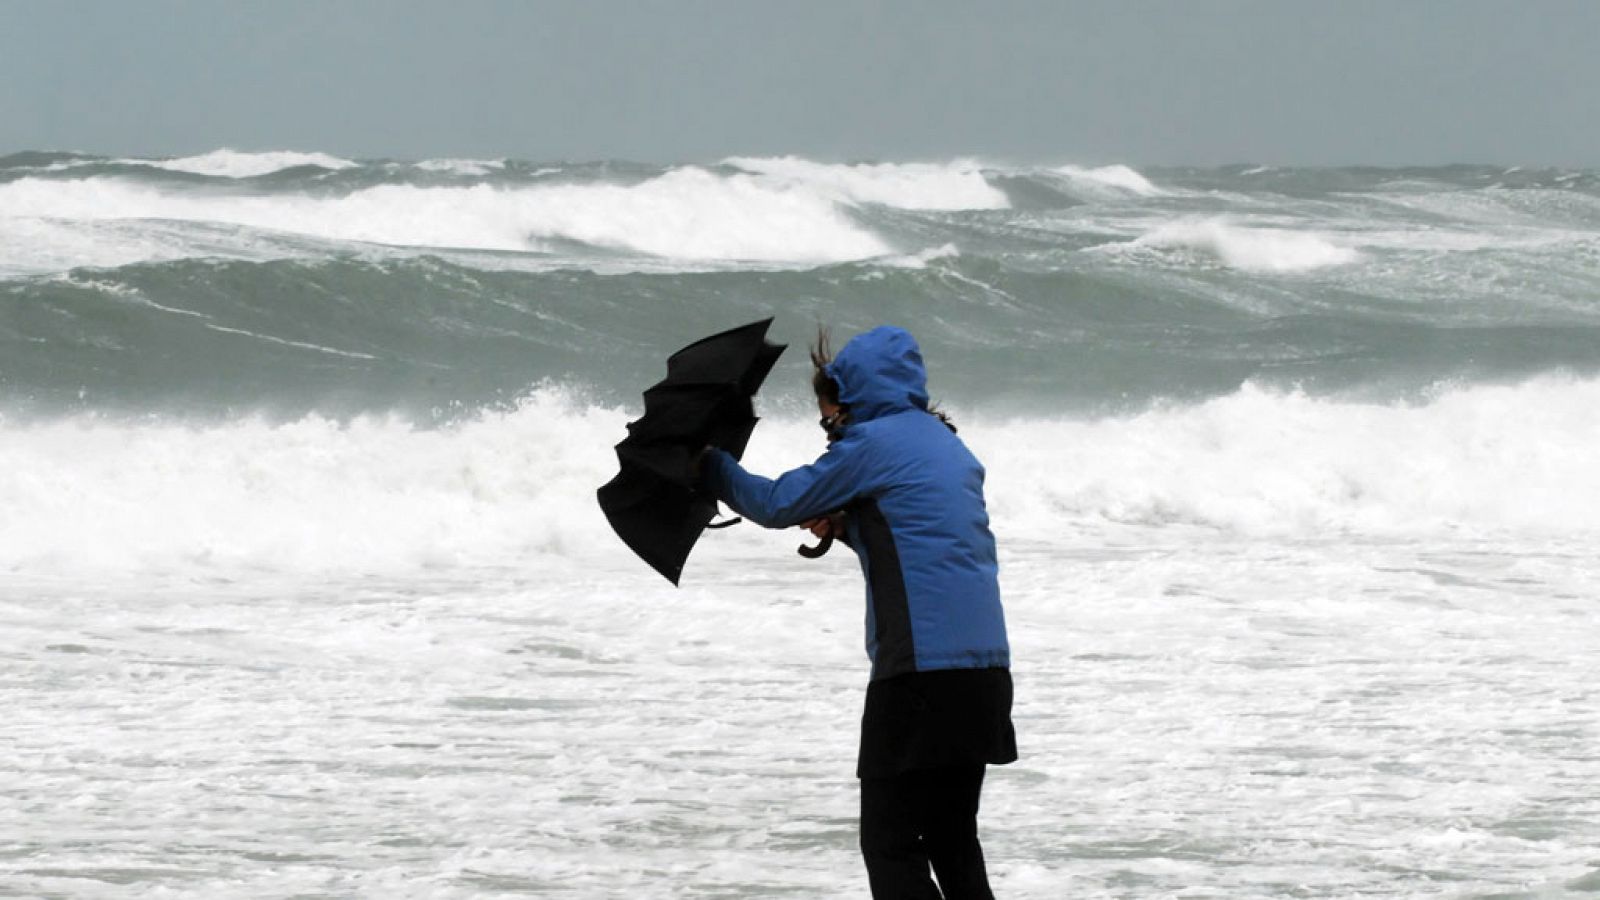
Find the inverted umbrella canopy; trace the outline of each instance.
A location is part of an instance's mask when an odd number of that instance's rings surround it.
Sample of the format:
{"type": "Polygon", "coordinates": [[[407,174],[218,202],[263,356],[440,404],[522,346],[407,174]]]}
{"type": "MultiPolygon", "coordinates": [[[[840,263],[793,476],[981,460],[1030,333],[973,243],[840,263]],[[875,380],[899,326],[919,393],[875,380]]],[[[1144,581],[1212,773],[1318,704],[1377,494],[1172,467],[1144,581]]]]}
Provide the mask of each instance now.
{"type": "Polygon", "coordinates": [[[599,503],[616,533],[640,557],[676,586],[689,552],[716,513],[716,499],[696,490],[693,458],[707,445],[718,447],[740,458],[757,421],[751,399],[787,345],[770,344],[764,337],[773,319],[769,318],[699,340],[671,355],[667,362],[667,377],[644,392],[644,416],[628,425],[629,435],[615,446],[620,466],[618,475],[597,491],[599,503]]]}

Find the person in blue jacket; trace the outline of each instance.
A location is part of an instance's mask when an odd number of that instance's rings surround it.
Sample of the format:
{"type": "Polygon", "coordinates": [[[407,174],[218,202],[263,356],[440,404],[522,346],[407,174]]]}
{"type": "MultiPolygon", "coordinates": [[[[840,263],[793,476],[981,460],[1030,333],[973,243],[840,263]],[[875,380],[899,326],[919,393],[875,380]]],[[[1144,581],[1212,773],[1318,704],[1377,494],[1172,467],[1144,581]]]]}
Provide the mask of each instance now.
{"type": "Polygon", "coordinates": [[[838,537],[858,554],[866,582],[866,650],[871,663],[857,767],[861,788],[860,842],[874,898],[992,898],[975,824],[986,766],[1018,758],[1011,717],[1012,689],[1009,648],[997,577],[997,557],[983,496],[984,470],[943,414],[929,407],[924,364],[917,343],[907,331],[887,325],[856,336],[830,360],[825,332],[813,349],[814,386],[830,445],[818,460],[770,480],[750,473],[723,450],[707,450],[702,459],[704,483],[730,508],[769,529],[803,525],[820,537],[838,537]]]}

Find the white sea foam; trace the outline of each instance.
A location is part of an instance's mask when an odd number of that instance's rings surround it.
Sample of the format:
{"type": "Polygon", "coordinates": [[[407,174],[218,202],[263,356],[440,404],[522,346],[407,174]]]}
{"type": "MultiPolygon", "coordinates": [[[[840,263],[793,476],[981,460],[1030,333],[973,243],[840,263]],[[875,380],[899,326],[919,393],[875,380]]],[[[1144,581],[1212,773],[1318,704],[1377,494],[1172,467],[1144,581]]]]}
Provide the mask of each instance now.
{"type": "Polygon", "coordinates": [[[926,269],[929,263],[939,260],[956,259],[961,255],[958,247],[951,242],[935,247],[931,247],[914,254],[885,257],[874,261],[874,264],[895,268],[910,269],[926,269]]]}
{"type": "Polygon", "coordinates": [[[1144,176],[1130,167],[1120,164],[1089,168],[1072,165],[1059,166],[1055,171],[1076,183],[1093,187],[1112,188],[1144,196],[1154,196],[1165,193],[1144,176]]]}
{"type": "Polygon", "coordinates": [[[851,260],[885,254],[891,250],[879,237],[852,221],[832,199],[802,185],[774,185],[749,175],[721,176],[697,167],[684,167],[637,185],[552,185],[518,192],[525,226],[534,233],[682,259],[741,259],[771,262],[827,262],[851,260]]]}
{"type": "Polygon", "coordinates": [[[392,419],[363,419],[344,425],[314,417],[280,426],[250,419],[211,427],[116,423],[85,417],[29,426],[0,425],[8,436],[0,445],[0,569],[217,572],[260,571],[408,572],[422,567],[506,561],[529,555],[557,558],[582,553],[606,527],[594,506],[593,489],[614,474],[614,458],[605,450],[623,434],[623,416],[619,411],[576,407],[556,392],[533,396],[517,413],[495,415],[452,429],[429,431],[392,419]]]}
{"type": "Polygon", "coordinates": [[[1132,247],[1194,253],[1217,261],[1228,267],[1250,271],[1287,273],[1313,270],[1352,263],[1360,259],[1360,253],[1319,233],[1238,225],[1222,219],[1196,219],[1166,223],[1133,241],[1132,247]]]}
{"type": "Polygon", "coordinates": [[[1557,228],[1591,233],[1600,228],[1600,197],[1579,191],[1556,189],[1518,189],[1489,188],[1481,190],[1406,190],[1378,196],[1377,200],[1415,214],[1419,213],[1431,221],[1439,218],[1491,234],[1513,237],[1528,232],[1541,232],[1557,228]]]}
{"type": "Polygon", "coordinates": [[[223,148],[200,155],[168,160],[138,160],[143,164],[162,169],[227,178],[250,178],[300,166],[315,166],[331,170],[336,170],[354,167],[357,163],[317,151],[312,153],[290,151],[246,152],[223,148]]]}
{"type": "Polygon", "coordinates": [[[416,168],[425,171],[440,172],[468,176],[484,176],[505,168],[505,160],[450,159],[424,159],[414,164],[416,168]]]}
{"type": "MultiPolygon", "coordinates": [[[[208,224],[222,223],[326,239],[408,246],[524,251],[543,249],[539,239],[564,239],[674,259],[814,263],[859,259],[891,252],[882,240],[850,219],[835,201],[800,185],[773,185],[751,175],[723,176],[689,166],[634,185],[595,183],[502,188],[485,185],[428,188],[405,185],[383,185],[333,197],[292,194],[221,195],[188,191],[114,178],[95,178],[69,182],[23,179],[0,186],[0,221],[102,222],[109,220],[172,220],[208,224]]],[[[53,257],[35,242],[14,248],[24,266],[30,257],[53,257]]]]}
{"type": "Polygon", "coordinates": [[[1600,471],[1587,461],[1600,438],[1600,381],[1547,378],[1512,386],[1483,385],[1445,390],[1425,405],[1355,403],[1250,388],[1194,406],[1153,411],[1136,417],[1095,421],[1027,422],[973,432],[990,467],[996,516],[1038,533],[1066,523],[1193,524],[1239,534],[1280,536],[1521,534],[1526,535],[1600,534],[1600,471]]]}
{"type": "MultiPolygon", "coordinates": [[[[592,491],[616,473],[609,447],[625,433],[626,410],[589,407],[552,388],[532,395],[519,409],[432,431],[397,420],[368,418],[344,425],[316,418],[276,426],[253,420],[197,427],[78,418],[40,424],[0,423],[0,571],[393,572],[452,565],[564,565],[622,551],[595,507],[592,491]]],[[[1074,540],[1109,529],[1205,528],[1223,534],[1297,538],[1600,535],[1600,470],[1591,463],[1600,438],[1600,381],[1544,379],[1513,386],[1479,386],[1449,390],[1419,407],[1342,402],[1250,388],[1203,404],[1098,420],[967,421],[963,433],[989,468],[989,496],[996,529],[1009,537],[1074,540]]],[[[820,453],[811,421],[770,416],[756,432],[746,462],[769,475],[820,453]]],[[[739,529],[717,540],[732,547],[767,540],[758,529],[739,529]]]]}
{"type": "Polygon", "coordinates": [[[184,240],[168,240],[161,227],[143,228],[136,223],[104,222],[80,222],[0,214],[0,278],[24,277],[44,273],[59,273],[77,267],[114,267],[142,262],[182,259],[194,255],[192,247],[184,240]]]}
{"type": "Polygon", "coordinates": [[[77,219],[48,217],[8,216],[0,212],[0,279],[57,274],[76,268],[112,268],[132,264],[209,257],[258,261],[328,255],[327,243],[287,233],[242,229],[226,223],[184,221],[172,219],[77,219]]]}
{"type": "Polygon", "coordinates": [[[1010,207],[1007,196],[987,182],[980,165],[976,161],[960,160],[947,163],[824,164],[795,157],[761,158],[736,157],[725,160],[725,164],[762,176],[769,183],[787,188],[814,191],[848,204],[878,204],[902,209],[929,210],[1001,209],[1010,207]]]}
{"type": "MultiPolygon", "coordinates": [[[[519,408],[434,432],[383,419],[176,426],[83,418],[32,424],[0,421],[0,672],[15,700],[1,724],[0,792],[19,798],[34,836],[7,873],[21,893],[44,896],[117,880],[115,895],[273,896],[324,893],[355,882],[393,897],[497,898],[556,883],[596,896],[655,896],[664,870],[729,895],[843,896],[863,890],[852,829],[854,736],[863,682],[861,579],[844,549],[816,562],[794,555],[802,536],[741,526],[705,535],[676,590],[621,546],[594,505],[629,413],[545,389],[519,408]]],[[[1125,894],[1132,865],[1149,893],[1271,900],[1293,883],[1322,896],[1430,895],[1439,885],[1592,884],[1596,826],[1584,799],[1600,771],[1593,752],[1593,541],[1600,536],[1600,475],[1592,464],[1600,381],[1544,379],[1514,386],[1455,388],[1418,407],[1348,403],[1249,389],[1205,404],[1100,420],[991,421],[957,408],[966,438],[985,462],[1016,673],[1020,762],[992,771],[985,792],[985,844],[996,889],[1020,900],[1125,894]]],[[[821,452],[814,422],[775,416],[758,427],[746,462],[769,475],[821,452]]]]}

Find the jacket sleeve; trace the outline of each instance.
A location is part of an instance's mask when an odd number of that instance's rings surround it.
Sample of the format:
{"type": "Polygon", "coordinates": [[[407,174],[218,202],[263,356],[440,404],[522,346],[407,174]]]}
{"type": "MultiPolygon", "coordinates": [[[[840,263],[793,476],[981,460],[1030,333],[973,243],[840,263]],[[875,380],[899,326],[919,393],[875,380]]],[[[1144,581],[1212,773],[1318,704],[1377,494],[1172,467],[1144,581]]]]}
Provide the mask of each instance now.
{"type": "Polygon", "coordinates": [[[826,453],[813,463],[787,472],[773,480],[746,472],[727,452],[716,449],[707,454],[705,479],[717,496],[740,514],[767,528],[787,527],[839,510],[855,497],[872,489],[868,454],[862,441],[848,437],[830,445],[826,453]]]}

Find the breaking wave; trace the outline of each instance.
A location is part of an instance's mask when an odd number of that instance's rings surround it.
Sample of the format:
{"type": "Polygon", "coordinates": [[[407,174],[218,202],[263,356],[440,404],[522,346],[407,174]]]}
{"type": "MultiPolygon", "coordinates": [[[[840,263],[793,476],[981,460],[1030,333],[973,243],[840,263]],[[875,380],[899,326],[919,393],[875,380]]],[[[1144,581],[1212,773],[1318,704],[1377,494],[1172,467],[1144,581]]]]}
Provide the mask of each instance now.
{"type": "Polygon", "coordinates": [[[1101,167],[1091,168],[1069,165],[1058,167],[1055,171],[1080,185],[1102,188],[1110,188],[1144,196],[1155,196],[1164,192],[1137,171],[1125,165],[1116,164],[1101,167]]]}
{"type": "MultiPolygon", "coordinates": [[[[687,260],[727,259],[772,262],[835,262],[883,255],[892,248],[849,216],[847,210],[828,197],[798,185],[774,184],[747,174],[722,175],[688,166],[636,184],[576,183],[506,188],[485,184],[462,187],[425,187],[391,183],[331,196],[304,193],[210,194],[120,178],[101,177],[66,182],[26,177],[0,186],[5,230],[52,228],[69,235],[105,222],[132,220],[193,223],[200,227],[222,224],[320,239],[401,246],[535,252],[545,249],[544,241],[574,241],[594,246],[687,260]]],[[[0,266],[21,269],[51,259],[38,251],[52,241],[16,240],[0,256],[0,266]]]]}
{"type": "MultiPolygon", "coordinates": [[[[616,554],[615,540],[595,506],[592,492],[616,471],[609,448],[638,410],[591,404],[569,390],[547,387],[509,411],[487,412],[445,428],[420,428],[400,416],[364,417],[342,423],[314,416],[278,424],[248,418],[201,427],[81,416],[28,424],[0,421],[0,568],[22,573],[181,571],[391,572],[520,559],[539,566],[576,565],[596,554],[616,554]]],[[[1591,464],[1600,435],[1600,381],[1542,377],[1519,385],[1447,388],[1422,405],[1341,402],[1250,387],[1203,404],[1104,418],[986,420],[977,412],[957,408],[965,437],[988,466],[991,515],[1002,538],[1103,532],[1108,525],[1138,529],[1205,528],[1226,534],[1320,540],[1349,537],[1600,535],[1600,469],[1591,464]]],[[[753,470],[769,473],[807,461],[821,448],[811,419],[778,414],[759,426],[746,458],[753,470]]],[[[742,527],[715,539],[749,547],[783,544],[789,538],[742,527]]]]}
{"type": "Polygon", "coordinates": [[[1590,413],[1600,401],[1600,381],[1547,376],[1518,384],[1443,388],[1425,404],[1360,403],[1250,387],[1203,403],[1108,419],[1015,422],[973,437],[994,476],[991,499],[997,516],[1031,530],[1077,523],[1202,526],[1233,533],[1322,539],[1350,535],[1406,536],[1515,534],[1567,535],[1600,533],[1600,471],[1584,460],[1600,438],[1600,419],[1590,413]]]}
{"type": "Polygon", "coordinates": [[[344,244],[536,254],[577,247],[672,260],[811,265],[866,259],[920,248],[902,247],[854,214],[862,206],[911,211],[1002,210],[1009,202],[975,163],[830,165],[794,158],[735,158],[715,167],[679,166],[644,177],[595,175],[577,166],[570,178],[549,178],[561,169],[508,172],[505,161],[447,159],[370,167],[322,153],[244,153],[224,149],[194,157],[155,161],[43,156],[49,165],[15,165],[19,177],[0,182],[0,270],[40,273],[78,265],[104,266],[214,255],[247,259],[326,255],[344,244]],[[326,176],[353,174],[354,181],[257,184],[247,179],[310,166],[326,176]],[[149,176],[152,169],[208,176],[221,182],[215,190],[149,176]],[[467,183],[416,183],[412,174],[470,179],[467,183]],[[284,238],[323,242],[311,246],[284,238]]]}
{"type": "Polygon", "coordinates": [[[997,410],[1083,415],[1231,395],[1245,382],[1314,394],[1413,399],[1437,381],[1508,382],[1551,371],[1600,372],[1599,190],[1591,173],[1458,167],[1407,170],[1163,169],[1004,166],[980,162],[828,164],[793,157],[733,158],[706,165],[456,159],[354,162],[324,154],[219,152],[167,162],[184,173],[114,157],[31,151],[0,157],[0,411],[43,416],[93,411],[333,417],[446,409],[452,422],[549,378],[626,397],[672,345],[732,324],[774,314],[789,341],[801,341],[818,319],[850,332],[884,320],[911,326],[952,382],[939,392],[954,403],[985,395],[997,410]]]}
{"type": "Polygon", "coordinates": [[[424,171],[440,172],[471,177],[483,177],[505,168],[506,160],[448,159],[433,159],[421,161],[415,164],[418,169],[424,171]]]}
{"type": "Polygon", "coordinates": [[[975,210],[1008,208],[1009,201],[1005,193],[990,185],[977,162],[959,161],[945,164],[899,163],[840,165],[819,163],[794,157],[775,158],[730,158],[724,163],[745,171],[758,174],[779,185],[816,191],[848,204],[878,204],[906,210],[975,210]]]}
{"type": "Polygon", "coordinates": [[[131,160],[127,162],[173,171],[234,179],[255,177],[301,166],[311,166],[329,170],[354,168],[358,163],[323,153],[310,153],[287,151],[261,152],[243,152],[224,148],[200,155],[167,160],[131,160]]]}
{"type": "Polygon", "coordinates": [[[1133,247],[1183,251],[1237,269],[1259,272],[1292,273],[1348,264],[1362,258],[1356,250],[1342,246],[1320,234],[1279,229],[1235,225],[1220,219],[1181,221],[1162,225],[1134,241],[1133,247]]]}

